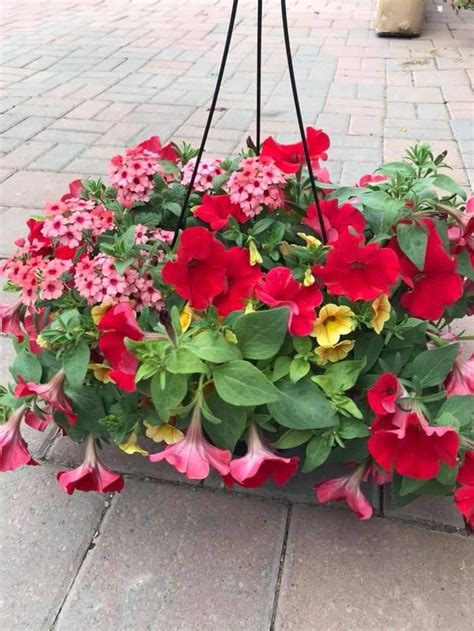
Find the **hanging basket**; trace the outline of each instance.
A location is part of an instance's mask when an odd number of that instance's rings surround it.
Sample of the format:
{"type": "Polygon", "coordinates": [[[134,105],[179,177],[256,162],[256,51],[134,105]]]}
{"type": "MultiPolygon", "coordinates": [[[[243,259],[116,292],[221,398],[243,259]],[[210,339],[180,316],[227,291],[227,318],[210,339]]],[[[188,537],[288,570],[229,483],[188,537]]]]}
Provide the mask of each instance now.
{"type": "Polygon", "coordinates": [[[0,264],[7,290],[17,294],[16,301],[0,310],[2,332],[14,336],[17,355],[11,369],[13,381],[1,396],[0,471],[35,464],[21,435],[23,423],[40,431],[55,423],[71,440],[84,444],[84,464],[57,476],[65,491],[121,492],[125,479],[105,466],[99,449],[108,442],[132,457],[166,462],[189,479],[203,480],[215,469],[227,487],[255,488],[271,481],[282,486],[300,471],[309,476],[326,462],[346,463],[338,476],[315,484],[315,497],[321,502],[344,499],[362,520],[370,517],[373,509],[361,490],[362,482],[393,483],[392,493],[402,501],[427,493],[453,495],[469,526],[473,526],[473,362],[462,356],[463,335],[456,337],[450,333],[450,322],[467,314],[472,286],[472,199],[444,171],[444,154],[435,157],[426,145],[413,147],[403,161],[384,165],[350,187],[338,187],[330,179],[330,139],[323,131],[304,127],[294,78],[285,2],[282,7],[285,44],[301,142],[284,146],[271,137],[260,142],[260,97],[263,3],[258,3],[257,132],[239,156],[208,159],[204,154],[232,37],[238,2],[234,2],[217,84],[200,149],[161,143],[156,135],[112,158],[108,181],[74,181],[62,199],[47,202],[43,215],[31,218],[14,254],[0,264]],[[150,454],[144,448],[145,436],[156,446],[150,454]]]}

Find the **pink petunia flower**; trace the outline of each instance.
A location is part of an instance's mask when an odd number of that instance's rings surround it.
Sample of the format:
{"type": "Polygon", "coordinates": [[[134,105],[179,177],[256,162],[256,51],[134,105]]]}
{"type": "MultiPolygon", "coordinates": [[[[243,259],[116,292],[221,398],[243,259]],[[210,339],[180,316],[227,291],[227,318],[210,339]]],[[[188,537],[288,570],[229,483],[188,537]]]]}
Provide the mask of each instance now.
{"type": "Polygon", "coordinates": [[[52,410],[65,414],[70,425],[74,425],[77,421],[77,417],[72,408],[70,399],[66,395],[64,391],[65,374],[62,368],[50,381],[44,384],[38,384],[34,382],[27,382],[20,376],[14,391],[15,396],[21,398],[21,397],[36,396],[46,403],[52,410]]]}
{"type": "Polygon", "coordinates": [[[20,299],[11,305],[0,306],[0,332],[4,334],[14,335],[17,339],[18,342],[23,341],[24,333],[21,327],[21,314],[23,306],[23,301],[20,299]]]}
{"type": "Polygon", "coordinates": [[[299,457],[295,456],[286,458],[279,455],[270,448],[264,441],[256,425],[252,423],[249,428],[247,438],[248,451],[245,456],[230,461],[230,473],[224,477],[225,486],[231,489],[235,482],[246,488],[257,488],[263,485],[270,478],[279,485],[284,485],[297,472],[299,457]]]}
{"type": "Polygon", "coordinates": [[[224,476],[230,472],[231,451],[220,449],[212,445],[204,438],[200,416],[200,407],[196,406],[193,412],[190,424],[183,440],[173,445],[169,445],[159,453],[150,455],[150,460],[155,463],[164,460],[175,467],[178,472],[185,474],[188,479],[194,479],[198,480],[205,479],[209,474],[211,466],[224,476]]]}
{"type": "Polygon", "coordinates": [[[347,475],[328,480],[318,483],[314,486],[314,491],[317,498],[320,503],[326,503],[332,501],[338,501],[345,500],[350,508],[357,514],[360,520],[366,520],[370,519],[373,513],[373,509],[362,492],[360,486],[365,474],[365,465],[362,465],[353,472],[347,475]]]}
{"type": "Polygon", "coordinates": [[[20,427],[21,421],[27,409],[27,405],[23,405],[16,409],[12,414],[6,423],[0,426],[0,471],[4,472],[13,470],[24,465],[36,465],[37,463],[32,458],[28,450],[27,445],[20,433],[20,427]]]}
{"type": "Polygon", "coordinates": [[[124,487],[124,477],[111,471],[104,466],[97,455],[95,445],[95,440],[92,435],[88,436],[86,444],[85,458],[83,463],[78,467],[69,471],[57,472],[57,478],[59,485],[70,495],[76,491],[82,491],[86,492],[93,491],[103,493],[121,492],[124,487]]]}
{"type": "Polygon", "coordinates": [[[474,394],[474,354],[471,354],[469,358],[465,359],[460,349],[457,355],[455,362],[452,369],[446,378],[444,385],[446,390],[447,396],[462,395],[470,395],[474,394]]]}

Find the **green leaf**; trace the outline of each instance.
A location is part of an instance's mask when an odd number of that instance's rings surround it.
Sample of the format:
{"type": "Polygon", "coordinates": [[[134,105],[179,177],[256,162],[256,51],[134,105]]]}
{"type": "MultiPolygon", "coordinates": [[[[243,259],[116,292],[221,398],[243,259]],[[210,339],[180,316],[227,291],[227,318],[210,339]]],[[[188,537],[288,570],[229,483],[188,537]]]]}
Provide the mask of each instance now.
{"type": "Polygon", "coordinates": [[[314,436],[308,444],[306,448],[306,458],[302,470],[305,473],[310,472],[325,462],[330,454],[334,443],[334,435],[329,434],[320,435],[314,436]]]}
{"type": "Polygon", "coordinates": [[[11,373],[16,380],[21,375],[25,381],[30,381],[39,382],[42,374],[42,367],[40,362],[37,357],[25,349],[23,349],[18,354],[15,359],[11,368],[11,373]]]}
{"type": "Polygon", "coordinates": [[[282,345],[286,335],[289,316],[289,310],[286,306],[281,308],[273,309],[251,313],[243,316],[237,320],[233,328],[238,340],[238,346],[242,352],[243,357],[251,359],[268,359],[274,356],[278,352],[282,345]]]}
{"type": "Polygon", "coordinates": [[[368,372],[375,364],[384,346],[384,339],[382,335],[377,335],[373,332],[365,333],[357,338],[354,350],[354,358],[357,360],[361,360],[365,359],[366,361],[365,365],[362,371],[364,373],[368,372]]]}
{"type": "Polygon", "coordinates": [[[459,348],[459,344],[450,344],[442,347],[422,352],[416,357],[411,365],[404,371],[403,376],[411,377],[416,376],[422,388],[439,385],[443,382],[454,363],[459,348]]]}
{"type": "Polygon", "coordinates": [[[391,177],[398,175],[402,175],[405,177],[414,178],[416,175],[414,168],[408,164],[403,162],[391,162],[384,164],[375,171],[378,173],[382,173],[391,177]]]}
{"type": "Polygon", "coordinates": [[[166,365],[167,369],[172,373],[181,374],[206,373],[207,369],[206,365],[192,352],[185,348],[179,348],[177,349],[173,349],[166,365]]]}
{"type": "Polygon", "coordinates": [[[411,222],[409,223],[399,223],[397,226],[397,239],[401,249],[405,254],[415,265],[418,269],[422,270],[424,266],[428,237],[427,229],[423,226],[423,227],[415,222],[411,222]]]}
{"type": "Polygon", "coordinates": [[[241,437],[245,429],[247,420],[247,414],[245,408],[232,405],[226,402],[214,391],[206,400],[207,405],[213,416],[221,421],[219,424],[211,422],[204,416],[203,424],[207,433],[215,445],[221,448],[229,450],[233,452],[236,444],[241,437]]]}
{"type": "Polygon", "coordinates": [[[309,440],[314,434],[313,430],[301,430],[289,429],[275,442],[273,444],[274,447],[280,449],[289,449],[294,448],[301,445],[309,440]]]}
{"type": "Polygon", "coordinates": [[[102,399],[99,393],[94,387],[82,387],[77,389],[73,388],[68,388],[67,393],[73,401],[74,406],[74,411],[78,413],[79,418],[75,426],[91,431],[95,431],[99,419],[103,418],[106,414],[102,399]]]}
{"type": "Polygon", "coordinates": [[[186,395],[188,383],[186,375],[167,373],[165,383],[162,383],[162,373],[156,373],[151,380],[150,388],[152,400],[156,410],[161,418],[166,422],[171,415],[171,411],[181,403],[186,395]]]}
{"type": "Polygon", "coordinates": [[[354,386],[358,378],[360,373],[365,365],[365,358],[342,362],[338,362],[328,367],[323,375],[318,375],[311,378],[316,383],[324,390],[326,394],[330,395],[346,391],[354,386]]]}
{"type": "Polygon", "coordinates": [[[470,257],[466,249],[462,249],[460,253],[459,253],[457,257],[458,263],[458,267],[457,272],[461,275],[471,280],[474,280],[474,268],[471,262],[470,257]]]}
{"type": "Polygon", "coordinates": [[[81,386],[85,378],[90,360],[90,349],[87,343],[83,339],[77,345],[66,350],[62,356],[63,366],[67,379],[71,386],[75,388],[81,386]]]}
{"type": "Polygon", "coordinates": [[[340,437],[346,440],[350,440],[356,438],[363,438],[369,436],[370,434],[368,427],[362,422],[355,419],[349,418],[343,418],[338,429],[338,433],[340,437]]]}
{"type": "Polygon", "coordinates": [[[291,357],[285,356],[280,356],[275,360],[272,378],[272,382],[278,381],[282,378],[288,375],[292,361],[291,357]]]}
{"type": "Polygon", "coordinates": [[[448,398],[439,409],[435,424],[446,426],[454,425],[461,428],[468,427],[474,423],[474,395],[456,395],[448,398]]]}
{"type": "Polygon", "coordinates": [[[187,347],[194,355],[203,360],[215,363],[221,363],[240,358],[241,354],[237,346],[227,341],[222,335],[215,331],[205,331],[195,336],[193,340],[187,347]]]}
{"type": "Polygon", "coordinates": [[[463,200],[467,200],[467,195],[463,188],[456,183],[452,178],[444,174],[439,174],[434,177],[434,185],[438,188],[460,196],[463,200]]]}
{"type": "Polygon", "coordinates": [[[426,484],[427,480],[425,479],[416,479],[405,476],[403,476],[400,489],[400,495],[404,496],[415,493],[422,487],[426,484]]]}
{"type": "Polygon", "coordinates": [[[361,200],[364,206],[363,213],[374,233],[375,234],[385,234],[389,229],[397,220],[401,212],[404,208],[404,203],[391,197],[385,191],[369,191],[361,195],[361,200]]]}
{"type": "Polygon", "coordinates": [[[277,401],[280,397],[280,393],[271,383],[259,369],[249,362],[241,360],[234,360],[212,369],[212,374],[217,392],[223,400],[234,405],[243,406],[259,405],[277,401]]]}
{"type": "Polygon", "coordinates": [[[268,405],[269,412],[278,423],[284,427],[296,429],[317,429],[331,427],[337,424],[337,419],[328,399],[318,387],[306,377],[294,385],[289,378],[285,378],[276,384],[281,394],[281,398],[277,401],[268,405]]]}
{"type": "Polygon", "coordinates": [[[289,375],[292,382],[295,383],[297,382],[306,376],[310,370],[310,363],[306,359],[297,357],[292,360],[290,367],[289,375]]]}
{"type": "Polygon", "coordinates": [[[345,395],[337,393],[338,394],[333,395],[332,399],[335,404],[337,411],[346,417],[350,416],[354,417],[358,419],[363,419],[363,414],[359,409],[354,401],[349,397],[345,395]]]}

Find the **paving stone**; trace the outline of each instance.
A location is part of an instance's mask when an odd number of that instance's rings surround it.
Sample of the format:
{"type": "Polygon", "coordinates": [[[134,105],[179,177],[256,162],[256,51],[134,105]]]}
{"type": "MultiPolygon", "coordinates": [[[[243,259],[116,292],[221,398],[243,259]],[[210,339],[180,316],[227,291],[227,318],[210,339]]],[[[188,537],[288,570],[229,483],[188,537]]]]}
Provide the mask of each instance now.
{"type": "Polygon", "coordinates": [[[57,171],[62,169],[67,164],[75,157],[84,151],[85,145],[81,144],[65,143],[59,143],[51,149],[47,151],[32,163],[28,167],[33,169],[57,171]]]}
{"type": "Polygon", "coordinates": [[[469,538],[457,535],[435,532],[378,519],[367,522],[359,522],[354,515],[344,511],[328,511],[302,506],[294,506],[292,512],[275,626],[278,631],[323,629],[327,631],[351,629],[403,631],[410,628],[425,631],[441,631],[447,628],[466,631],[471,628],[474,615],[474,601],[472,597],[472,586],[474,579],[474,544],[469,538]]]}
{"type": "MultiPolygon", "coordinates": [[[[34,214],[34,210],[30,207],[26,208],[18,208],[12,207],[0,214],[0,257],[9,256],[15,249],[14,241],[20,237],[24,237],[27,232],[26,222],[29,217],[34,214]]],[[[1,187],[5,186],[9,180],[7,180],[1,187]]]]}
{"type": "Polygon", "coordinates": [[[0,518],[1,530],[1,582],[2,627],[9,631],[33,631],[50,627],[87,550],[96,530],[108,498],[94,494],[76,494],[70,498],[58,485],[52,470],[48,467],[26,467],[19,470],[2,474],[0,478],[1,502],[0,518]]]}
{"type": "MultiPolygon", "coordinates": [[[[39,117],[30,116],[17,124],[11,127],[4,132],[5,137],[11,137],[23,140],[27,140],[31,138],[47,127],[50,124],[55,120],[51,118],[39,117]]],[[[48,141],[50,139],[45,137],[44,140],[48,141]]]]}
{"type": "MultiPolygon", "coordinates": [[[[41,207],[48,201],[54,200],[63,195],[68,189],[68,184],[71,180],[70,174],[45,172],[46,171],[17,171],[3,183],[0,192],[0,205],[16,207],[20,206],[32,209],[41,207]]],[[[16,229],[12,217],[12,223],[6,228],[14,230],[16,229]]],[[[75,179],[83,176],[85,174],[78,173],[75,179]]]]}
{"type": "Polygon", "coordinates": [[[34,141],[28,141],[21,144],[15,149],[4,157],[0,159],[0,163],[2,167],[15,168],[23,168],[27,166],[39,156],[47,151],[52,145],[51,143],[47,143],[34,141]]]}
{"type": "Polygon", "coordinates": [[[272,614],[273,596],[278,574],[279,556],[285,531],[287,509],[283,505],[195,488],[181,488],[153,483],[130,481],[109,511],[93,550],[88,555],[58,619],[57,631],[79,631],[96,628],[106,631],[117,629],[145,629],[185,631],[191,628],[207,631],[269,628],[272,614]],[[198,560],[205,559],[205,566],[198,560]]]}

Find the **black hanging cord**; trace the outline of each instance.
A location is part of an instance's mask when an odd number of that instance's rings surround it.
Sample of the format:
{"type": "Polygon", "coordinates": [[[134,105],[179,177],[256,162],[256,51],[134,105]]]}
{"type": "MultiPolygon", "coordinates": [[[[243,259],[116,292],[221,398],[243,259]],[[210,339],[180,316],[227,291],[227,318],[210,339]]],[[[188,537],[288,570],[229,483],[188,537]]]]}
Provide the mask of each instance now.
{"type": "Polygon", "coordinates": [[[281,8],[283,27],[287,60],[294,102],[302,142],[312,191],[321,228],[321,234],[323,243],[327,243],[327,235],[323,220],[323,217],[319,201],[317,188],[314,176],[309,153],[305,130],[299,100],[292,58],[287,15],[286,0],[281,0],[281,8]]]}
{"type": "Polygon", "coordinates": [[[256,141],[257,155],[260,155],[261,137],[261,90],[262,68],[262,41],[263,19],[263,0],[258,0],[257,11],[257,70],[256,103],[256,141]]]}
{"type": "Polygon", "coordinates": [[[224,49],[217,81],[211,104],[207,121],[191,178],[186,193],[171,246],[173,248],[176,243],[186,212],[189,201],[194,185],[200,163],[204,152],[205,146],[212,122],[223,78],[235,23],[236,16],[239,0],[233,0],[233,4],[225,43],[224,49]]]}

